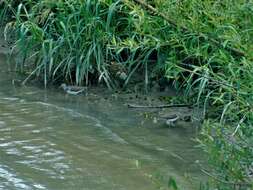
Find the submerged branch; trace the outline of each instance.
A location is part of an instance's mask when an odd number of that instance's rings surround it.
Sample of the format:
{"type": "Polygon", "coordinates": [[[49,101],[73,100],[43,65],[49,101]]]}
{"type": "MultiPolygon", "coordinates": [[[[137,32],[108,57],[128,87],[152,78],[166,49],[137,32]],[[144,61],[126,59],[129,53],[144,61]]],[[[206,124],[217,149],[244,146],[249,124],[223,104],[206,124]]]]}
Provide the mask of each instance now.
{"type": "Polygon", "coordinates": [[[152,106],[136,105],[132,104],[128,104],[128,108],[171,108],[182,107],[186,107],[190,108],[194,105],[184,104],[172,104],[164,105],[152,106]]]}

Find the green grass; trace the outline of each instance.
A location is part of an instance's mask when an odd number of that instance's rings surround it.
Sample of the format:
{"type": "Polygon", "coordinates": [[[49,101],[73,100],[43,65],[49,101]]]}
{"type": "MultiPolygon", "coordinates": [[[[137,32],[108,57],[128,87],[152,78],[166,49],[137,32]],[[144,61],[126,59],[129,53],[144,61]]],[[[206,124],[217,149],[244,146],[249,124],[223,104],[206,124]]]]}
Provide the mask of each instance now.
{"type": "MultiPolygon", "coordinates": [[[[88,85],[90,79],[95,77],[97,80],[106,83],[110,88],[115,86],[112,75],[109,70],[112,62],[115,62],[127,69],[128,75],[125,85],[128,83],[133,73],[140,67],[145,67],[146,71],[143,77],[146,84],[148,83],[147,63],[152,52],[158,51],[160,47],[159,43],[154,42],[155,37],[153,37],[148,27],[152,25],[158,26],[153,20],[144,20],[144,10],[134,7],[134,10],[129,14],[132,3],[123,3],[120,1],[72,1],[31,1],[24,1],[20,4],[10,9],[15,18],[12,22],[11,20],[6,27],[14,29],[17,36],[16,47],[21,50],[20,55],[24,60],[17,66],[22,70],[30,70],[31,75],[42,76],[46,87],[48,81],[61,80],[65,80],[71,83],[79,85],[88,85]],[[146,30],[147,35],[143,36],[142,30],[146,30]]],[[[155,39],[159,42],[159,38],[155,39]]]]}
{"type": "Polygon", "coordinates": [[[124,82],[125,86],[129,83],[136,72],[143,77],[143,84],[147,87],[151,79],[164,76],[171,80],[177,89],[183,89],[187,97],[198,106],[204,109],[204,115],[205,121],[198,141],[209,156],[212,170],[208,171],[213,185],[219,190],[232,189],[247,189],[247,185],[252,185],[252,178],[249,174],[252,168],[253,148],[253,100],[252,96],[253,88],[253,2],[242,0],[226,0],[222,1],[200,0],[184,1],[150,0],[146,1],[156,8],[157,12],[162,15],[152,14],[133,0],[116,1],[108,0],[99,0],[33,1],[25,0],[17,2],[13,0],[8,0],[1,10],[0,14],[8,15],[9,22],[6,26],[6,33],[12,30],[16,36],[16,45],[22,61],[17,64],[17,68],[21,71],[30,73],[27,78],[36,76],[43,79],[45,86],[50,82],[57,83],[64,81],[79,85],[88,85],[92,79],[105,84],[110,88],[114,88],[118,82],[111,68],[115,62],[126,70],[127,78],[124,82]],[[173,25],[166,21],[167,20],[173,21],[173,25]],[[234,49],[240,53],[236,53],[234,49]]]}

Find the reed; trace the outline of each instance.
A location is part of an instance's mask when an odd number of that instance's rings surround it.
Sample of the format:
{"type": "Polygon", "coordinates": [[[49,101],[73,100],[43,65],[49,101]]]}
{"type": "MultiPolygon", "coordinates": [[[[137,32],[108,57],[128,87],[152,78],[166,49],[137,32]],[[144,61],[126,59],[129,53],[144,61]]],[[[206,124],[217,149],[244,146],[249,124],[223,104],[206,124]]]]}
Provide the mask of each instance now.
{"type": "Polygon", "coordinates": [[[202,128],[199,143],[209,156],[213,169],[210,173],[217,189],[244,189],[252,185],[252,178],[250,173],[253,169],[252,163],[253,153],[253,117],[252,113],[253,103],[252,95],[253,89],[252,83],[253,79],[253,2],[243,0],[227,0],[219,1],[199,0],[185,1],[149,0],[145,1],[125,0],[99,0],[33,1],[23,0],[19,1],[5,0],[0,13],[10,19],[5,31],[13,30],[16,36],[16,45],[22,60],[17,66],[19,70],[29,72],[28,78],[35,76],[43,78],[45,86],[52,81],[65,81],[79,85],[88,85],[94,78],[99,82],[103,82],[110,88],[115,88],[116,82],[111,69],[112,63],[116,63],[124,67],[127,71],[127,77],[124,83],[125,87],[130,81],[133,75],[137,72],[143,77],[144,85],[147,87],[151,79],[164,76],[173,82],[176,89],[183,89],[187,97],[194,103],[203,108],[205,121],[202,128]]]}

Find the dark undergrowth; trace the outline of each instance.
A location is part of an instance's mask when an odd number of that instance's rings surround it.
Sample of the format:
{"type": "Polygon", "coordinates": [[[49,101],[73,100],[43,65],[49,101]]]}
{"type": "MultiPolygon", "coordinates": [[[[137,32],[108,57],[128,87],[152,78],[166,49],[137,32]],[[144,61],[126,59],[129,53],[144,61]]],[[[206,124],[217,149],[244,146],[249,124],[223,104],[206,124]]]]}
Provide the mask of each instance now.
{"type": "Polygon", "coordinates": [[[240,190],[252,189],[253,176],[253,84],[253,2],[244,0],[225,0],[221,1],[199,0],[188,1],[184,0],[169,1],[165,0],[76,0],[56,1],[4,0],[1,4],[1,18],[8,21],[5,28],[6,40],[10,33],[14,34],[15,46],[21,59],[17,64],[17,70],[28,73],[27,79],[35,77],[43,79],[45,87],[48,83],[59,83],[63,81],[78,85],[89,85],[95,83],[102,83],[111,88],[117,87],[119,83],[126,87],[131,82],[137,72],[147,90],[152,80],[156,80],[165,76],[179,90],[184,90],[186,96],[193,102],[204,109],[204,116],[205,120],[198,140],[200,145],[206,152],[212,169],[207,169],[203,166],[203,172],[210,177],[210,184],[201,186],[201,189],[240,190]]]}

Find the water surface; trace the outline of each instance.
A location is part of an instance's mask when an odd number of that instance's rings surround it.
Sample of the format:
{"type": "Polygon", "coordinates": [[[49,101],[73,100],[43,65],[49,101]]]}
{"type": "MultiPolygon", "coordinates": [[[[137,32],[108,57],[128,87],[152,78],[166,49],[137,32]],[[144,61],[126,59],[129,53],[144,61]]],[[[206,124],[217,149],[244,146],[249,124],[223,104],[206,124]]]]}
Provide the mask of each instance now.
{"type": "Polygon", "coordinates": [[[87,190],[153,190],[158,189],[154,179],[164,176],[165,181],[172,175],[184,190],[196,189],[197,179],[202,178],[198,167],[194,162],[200,158],[201,152],[195,148],[192,140],[196,133],[194,127],[172,129],[163,127],[148,120],[145,120],[140,110],[128,110],[123,99],[117,98],[102,99],[103,96],[92,92],[87,96],[69,96],[57,89],[46,90],[42,88],[31,86],[20,87],[12,84],[12,80],[18,76],[7,72],[8,68],[6,58],[0,54],[0,185],[0,189],[7,190],[87,190]],[[190,176],[193,180],[189,180],[186,176],[190,176]]]}

